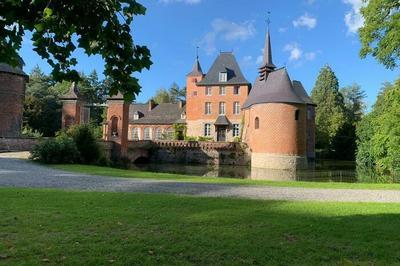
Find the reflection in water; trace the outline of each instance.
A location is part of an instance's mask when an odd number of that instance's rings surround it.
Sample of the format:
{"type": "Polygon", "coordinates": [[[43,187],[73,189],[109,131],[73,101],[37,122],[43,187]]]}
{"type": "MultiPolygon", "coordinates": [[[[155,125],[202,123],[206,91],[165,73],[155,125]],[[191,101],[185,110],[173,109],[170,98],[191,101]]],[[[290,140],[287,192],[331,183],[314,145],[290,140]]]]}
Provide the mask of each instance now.
{"type": "MultiPolygon", "coordinates": [[[[308,170],[300,170],[296,171],[284,170],[276,170],[256,168],[251,168],[244,166],[221,166],[199,165],[164,164],[151,164],[133,165],[132,168],[147,171],[190,175],[208,177],[225,177],[260,180],[287,181],[308,181],[331,182],[360,182],[359,176],[356,171],[354,162],[340,161],[334,161],[320,160],[322,161],[317,161],[310,165],[308,170]]],[[[372,177],[368,182],[374,182],[372,177]]]]}

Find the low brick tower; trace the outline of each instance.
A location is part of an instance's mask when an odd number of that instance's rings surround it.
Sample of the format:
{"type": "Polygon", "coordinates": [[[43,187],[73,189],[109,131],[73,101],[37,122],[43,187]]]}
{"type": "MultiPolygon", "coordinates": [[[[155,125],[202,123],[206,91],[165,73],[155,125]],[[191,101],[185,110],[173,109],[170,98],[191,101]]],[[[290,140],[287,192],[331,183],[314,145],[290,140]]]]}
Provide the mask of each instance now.
{"type": "Polygon", "coordinates": [[[246,142],[251,150],[251,167],[260,168],[287,170],[303,169],[307,167],[307,150],[311,155],[313,152],[313,144],[307,145],[307,133],[312,137],[313,132],[307,132],[307,125],[312,126],[312,121],[307,121],[315,118],[310,117],[308,107],[314,105],[302,87],[301,83],[292,83],[288,74],[285,68],[276,69],[272,61],[272,55],[269,30],[268,31],[265,44],[263,65],[259,68],[259,75],[243,107],[245,124],[243,134],[243,141],[246,142]]]}
{"type": "Polygon", "coordinates": [[[76,125],[81,123],[81,117],[82,107],[84,103],[81,96],[80,95],[78,88],[75,82],[72,84],[68,93],[60,97],[60,99],[62,103],[62,129],[70,127],[68,126],[76,125]]]}
{"type": "Polygon", "coordinates": [[[107,99],[107,120],[104,126],[104,133],[105,140],[112,141],[116,144],[115,151],[119,156],[126,156],[128,148],[128,136],[129,116],[129,112],[130,104],[125,101],[123,96],[120,92],[118,94],[107,99]]]}
{"type": "Polygon", "coordinates": [[[19,137],[21,133],[23,112],[23,103],[24,101],[26,84],[28,80],[28,76],[22,70],[23,63],[21,59],[21,66],[14,68],[9,65],[0,62],[0,137],[19,137]]]}

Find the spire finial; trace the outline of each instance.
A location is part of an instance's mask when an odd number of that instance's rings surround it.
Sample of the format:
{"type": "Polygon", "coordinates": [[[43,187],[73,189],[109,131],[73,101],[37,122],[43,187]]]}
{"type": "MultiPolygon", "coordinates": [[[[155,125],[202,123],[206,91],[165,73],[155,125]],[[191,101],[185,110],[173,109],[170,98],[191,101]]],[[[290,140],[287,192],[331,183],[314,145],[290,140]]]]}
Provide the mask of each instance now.
{"type": "Polygon", "coordinates": [[[196,46],[196,58],[198,61],[199,57],[199,46],[196,46]]]}
{"type": "Polygon", "coordinates": [[[271,13],[269,10],[267,13],[267,18],[266,20],[267,26],[268,31],[269,29],[271,21],[270,18],[271,13]]]}

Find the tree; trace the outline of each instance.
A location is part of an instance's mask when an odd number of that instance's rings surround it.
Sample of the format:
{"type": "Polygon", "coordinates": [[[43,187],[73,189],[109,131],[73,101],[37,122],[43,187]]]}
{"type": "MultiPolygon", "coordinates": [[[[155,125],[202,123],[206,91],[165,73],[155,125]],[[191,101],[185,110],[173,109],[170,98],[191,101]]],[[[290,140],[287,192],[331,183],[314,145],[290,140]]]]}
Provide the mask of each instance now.
{"type": "Polygon", "coordinates": [[[369,54],[374,57],[387,68],[392,69],[399,65],[400,53],[400,2],[392,0],[369,0],[367,5],[361,8],[361,13],[365,20],[364,25],[359,30],[359,35],[361,42],[360,56],[364,58],[369,54]]]}
{"type": "Polygon", "coordinates": [[[87,0],[83,1],[63,0],[52,1],[48,0],[9,0],[0,2],[0,61],[16,67],[19,63],[18,53],[26,30],[32,32],[33,47],[37,54],[47,61],[53,69],[52,76],[56,81],[69,80],[79,81],[78,71],[70,69],[77,64],[77,60],[72,53],[79,47],[88,55],[100,55],[105,62],[104,75],[112,80],[110,95],[115,95],[119,91],[124,94],[125,100],[131,100],[139,93],[141,88],[137,78],[133,77],[134,72],[139,72],[144,68],[149,69],[151,64],[150,53],[147,47],[134,44],[130,26],[135,15],[144,15],[146,11],[145,7],[140,4],[135,0],[87,0]]]}
{"type": "Polygon", "coordinates": [[[55,132],[60,129],[61,122],[61,105],[58,100],[58,95],[51,90],[52,82],[49,76],[45,75],[37,65],[32,71],[30,75],[30,81],[27,85],[26,94],[24,104],[24,112],[23,116],[24,122],[24,126],[37,130],[45,136],[54,136],[55,132]]]}
{"type": "Polygon", "coordinates": [[[370,113],[364,117],[357,127],[357,142],[358,146],[357,155],[357,165],[363,167],[371,167],[381,174],[390,174],[399,173],[400,169],[400,79],[393,84],[386,83],[385,86],[379,95],[376,103],[370,113]]]}
{"type": "Polygon", "coordinates": [[[181,88],[174,82],[171,86],[169,90],[169,93],[173,102],[175,103],[179,101],[185,101],[186,99],[186,87],[183,87],[181,88]]]}
{"type": "Polygon", "coordinates": [[[341,89],[340,92],[342,94],[344,101],[345,110],[348,118],[347,120],[352,124],[354,124],[360,121],[365,111],[366,105],[365,101],[364,101],[366,97],[366,94],[357,83],[352,85],[348,86],[341,89]]]}
{"type": "Polygon", "coordinates": [[[316,113],[316,144],[317,148],[329,151],[333,149],[333,142],[344,124],[345,120],[345,111],[343,98],[339,91],[339,85],[338,80],[335,74],[329,66],[326,66],[321,69],[318,77],[312,92],[311,97],[314,103],[317,104],[316,113]]]}
{"type": "Polygon", "coordinates": [[[154,102],[158,104],[163,103],[170,103],[172,102],[172,98],[170,94],[166,89],[162,88],[160,89],[158,89],[155,96],[152,99],[154,102]]]}

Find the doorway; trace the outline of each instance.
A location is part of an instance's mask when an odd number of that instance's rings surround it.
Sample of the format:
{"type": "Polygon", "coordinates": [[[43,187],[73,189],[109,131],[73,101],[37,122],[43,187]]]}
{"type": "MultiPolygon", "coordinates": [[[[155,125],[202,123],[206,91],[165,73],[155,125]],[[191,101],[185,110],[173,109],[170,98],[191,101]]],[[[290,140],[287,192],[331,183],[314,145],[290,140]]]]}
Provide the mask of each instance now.
{"type": "Polygon", "coordinates": [[[224,126],[218,126],[217,129],[217,141],[222,142],[226,142],[226,127],[224,126]]]}

